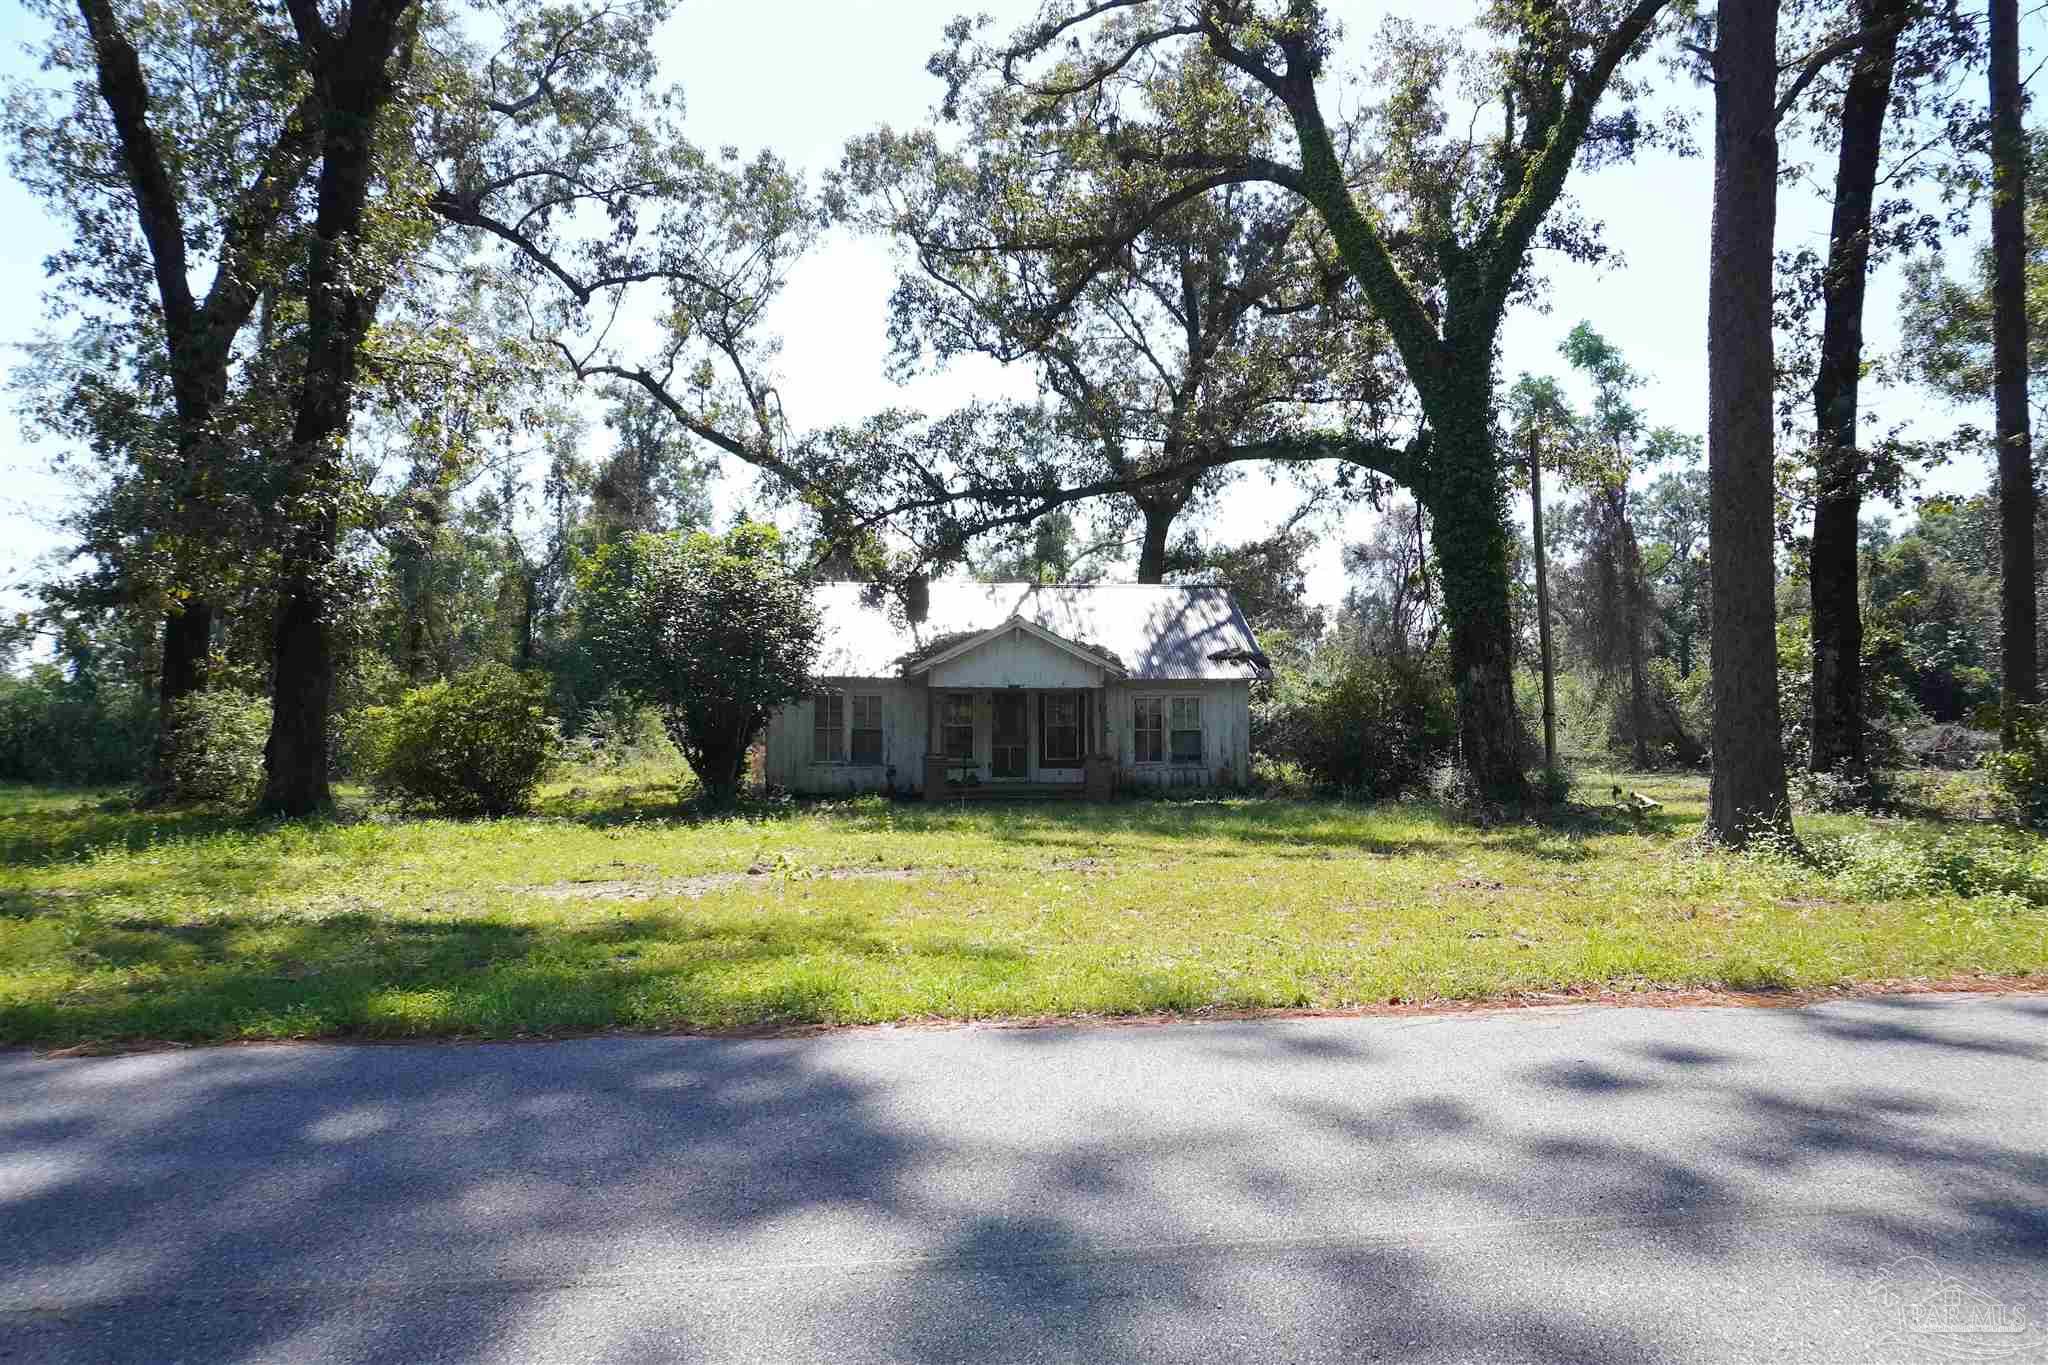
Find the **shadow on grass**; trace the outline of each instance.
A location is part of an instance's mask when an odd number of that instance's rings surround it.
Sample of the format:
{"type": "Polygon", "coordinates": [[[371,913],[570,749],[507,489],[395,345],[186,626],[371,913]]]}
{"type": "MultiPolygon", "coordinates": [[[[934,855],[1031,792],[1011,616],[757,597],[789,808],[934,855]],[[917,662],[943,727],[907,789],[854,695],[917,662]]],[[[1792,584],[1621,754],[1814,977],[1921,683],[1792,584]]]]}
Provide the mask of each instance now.
{"type": "Polygon", "coordinates": [[[0,1003],[0,1042],[39,1045],[296,1037],[525,1036],[632,1027],[673,1029],[680,1023],[711,1029],[838,1022],[854,1014],[850,963],[902,963],[915,973],[939,965],[975,988],[1013,980],[1030,965],[1023,951],[947,933],[889,940],[851,915],[701,920],[684,913],[645,912],[553,926],[466,918],[435,922],[343,913],[312,921],[289,915],[233,915],[197,924],[87,920],[70,925],[62,955],[68,968],[87,976],[60,998],[0,1003]]]}
{"type": "Polygon", "coordinates": [[[104,850],[146,851],[155,847],[200,840],[235,831],[260,831],[276,827],[247,814],[215,807],[139,807],[125,799],[91,791],[62,792],[14,787],[0,789],[0,865],[33,867],[77,859],[104,850]]]}

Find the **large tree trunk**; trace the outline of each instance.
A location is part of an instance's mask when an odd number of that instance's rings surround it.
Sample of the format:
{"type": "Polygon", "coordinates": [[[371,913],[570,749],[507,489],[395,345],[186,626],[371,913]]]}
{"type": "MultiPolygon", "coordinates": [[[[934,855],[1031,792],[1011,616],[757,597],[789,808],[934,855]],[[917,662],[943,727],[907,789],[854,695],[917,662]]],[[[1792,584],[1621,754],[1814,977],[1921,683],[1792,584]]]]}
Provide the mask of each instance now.
{"type": "Polygon", "coordinates": [[[2033,703],[2038,694],[2035,539],[2036,488],[2033,479],[2027,399],[2027,321],[2025,313],[2025,141],[2021,123],[2022,97],[2018,71],[2019,46],[2017,0],[1989,0],[1989,99],[1992,130],[1992,196],[1991,207],[1994,394],[2001,535],[2002,697],[2002,738],[2009,747],[2015,740],[2016,707],[2033,703]]]}
{"type": "Polygon", "coordinates": [[[1862,322],[1869,262],[1873,202],[1898,37],[1910,0],[1868,0],[1858,8],[1861,27],[1878,31],[1863,48],[1849,78],[1840,113],[1838,161],[1828,263],[1823,283],[1824,326],[1814,390],[1817,495],[1811,550],[1812,725],[1809,764],[1814,773],[1843,769],[1860,774],[1867,763],[1858,559],[1863,464],[1859,449],[1858,410],[1862,349],[1862,322]]]}
{"type": "Polygon", "coordinates": [[[1531,490],[1531,514],[1542,694],[1542,715],[1546,769],[1554,773],[1557,767],[1553,656],[1547,573],[1547,552],[1544,535],[1539,439],[1533,427],[1529,436],[1528,460],[1531,490]]]}
{"type": "Polygon", "coordinates": [[[1192,486],[1153,485],[1133,496],[1144,521],[1136,581],[1148,584],[1162,584],[1166,573],[1170,533],[1175,519],[1185,507],[1192,492],[1192,486]]]}
{"type": "MultiPolygon", "coordinates": [[[[193,483],[212,447],[211,425],[226,390],[232,342],[253,308],[255,294],[240,277],[240,263],[218,270],[214,288],[202,305],[191,293],[184,210],[152,124],[152,94],[139,54],[108,0],[79,0],[79,11],[91,39],[97,84],[110,118],[141,234],[150,252],[170,371],[180,459],[193,483]]],[[[213,613],[209,603],[196,596],[165,613],[158,690],[159,736],[144,784],[157,796],[169,792],[169,720],[178,700],[205,687],[213,613]]],[[[230,255],[263,232],[279,210],[264,177],[246,192],[223,255],[230,255]]]]}
{"type": "Polygon", "coordinates": [[[1164,580],[1168,539],[1176,509],[1141,500],[1140,505],[1143,522],[1143,531],[1136,577],[1140,584],[1161,584],[1164,580]]]}
{"type": "Polygon", "coordinates": [[[1758,833],[1790,830],[1778,692],[1774,574],[1772,271],[1778,161],[1775,121],[1777,0],[1722,0],[1715,58],[1715,157],[1708,316],[1710,552],[1715,577],[1711,605],[1712,779],[1708,833],[1719,842],[1740,846],[1758,833]]]}
{"type": "Polygon", "coordinates": [[[1620,599],[1618,616],[1624,638],[1630,693],[1630,722],[1633,739],[1631,760],[1639,771],[1651,767],[1650,732],[1653,725],[1648,690],[1647,657],[1647,594],[1641,558],[1627,510],[1626,486],[1606,490],[1612,552],[1615,556],[1620,599]]]}
{"type": "Polygon", "coordinates": [[[367,199],[373,174],[377,123],[394,90],[392,62],[410,0],[353,0],[344,29],[331,32],[312,0],[290,0],[293,17],[328,98],[313,236],[308,249],[306,362],[292,434],[291,511],[295,522],[280,586],[274,653],[273,722],[265,752],[264,810],[298,818],[330,806],[328,731],[334,672],[332,577],[336,569],[342,443],[348,433],[360,347],[372,324],[378,293],[372,263],[360,258],[367,199]]]}
{"type": "Polygon", "coordinates": [[[1430,474],[1424,494],[1439,571],[1459,713],[1459,738],[1465,769],[1481,794],[1494,801],[1519,802],[1529,794],[1521,756],[1521,726],[1513,695],[1513,652],[1510,613],[1509,537],[1505,517],[1506,500],[1487,416],[1493,410],[1490,391],[1472,394],[1458,417],[1434,431],[1430,474]]]}

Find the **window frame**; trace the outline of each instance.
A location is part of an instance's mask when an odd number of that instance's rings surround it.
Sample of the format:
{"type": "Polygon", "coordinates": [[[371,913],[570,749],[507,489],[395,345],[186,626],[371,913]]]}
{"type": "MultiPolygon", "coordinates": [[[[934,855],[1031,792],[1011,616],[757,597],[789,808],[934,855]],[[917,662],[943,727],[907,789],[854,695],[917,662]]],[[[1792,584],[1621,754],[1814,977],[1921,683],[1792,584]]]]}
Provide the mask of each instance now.
{"type": "Polygon", "coordinates": [[[847,762],[846,693],[839,691],[825,691],[813,696],[812,750],[811,761],[813,765],[843,765],[847,762]],[[830,751],[820,753],[820,737],[829,737],[830,751]],[[830,718],[836,712],[836,721],[830,718]]]}
{"type": "Polygon", "coordinates": [[[940,711],[938,729],[939,755],[953,763],[966,763],[975,761],[975,711],[977,707],[976,694],[970,691],[945,691],[940,694],[940,711]],[[955,752],[951,746],[952,732],[964,731],[966,735],[966,752],[955,752]],[[966,719],[962,722],[951,719],[952,707],[955,702],[964,703],[966,719]]]}
{"type": "Polygon", "coordinates": [[[1166,698],[1162,696],[1139,696],[1134,698],[1133,721],[1133,748],[1134,762],[1141,764],[1157,764],[1166,762],[1166,719],[1167,713],[1166,698]],[[1147,706],[1152,709],[1152,725],[1145,724],[1147,706]],[[1147,740],[1151,741],[1151,756],[1147,755],[1147,740]]]}
{"type": "Polygon", "coordinates": [[[1202,695],[1195,693],[1148,693],[1133,696],[1132,729],[1133,765],[1164,767],[1202,767],[1207,763],[1206,728],[1202,718],[1202,695]],[[1194,735],[1195,745],[1192,756],[1181,756],[1175,746],[1175,736],[1194,735]],[[1193,725],[1175,724],[1177,713],[1184,718],[1190,710],[1194,721],[1193,725]],[[1154,708],[1148,724],[1146,712],[1148,708],[1154,708]]]}
{"type": "Polygon", "coordinates": [[[1202,718],[1201,697],[1195,694],[1172,696],[1167,707],[1166,748],[1169,763],[1178,766],[1200,766],[1206,762],[1206,733],[1202,718]],[[1178,741],[1184,734],[1192,734],[1195,738],[1193,757],[1182,757],[1178,741]],[[1190,710],[1193,723],[1189,725],[1176,724],[1178,717],[1176,713],[1184,703],[1190,710]]]}
{"type": "Polygon", "coordinates": [[[881,693],[859,693],[848,696],[847,717],[846,761],[851,766],[878,767],[884,763],[885,752],[883,700],[881,693]],[[873,735],[872,756],[863,756],[858,737],[867,734],[873,735]],[[864,708],[872,708],[871,725],[862,726],[861,713],[864,708]]]}
{"type": "Polygon", "coordinates": [[[1051,690],[1039,692],[1038,738],[1039,766],[1040,770],[1065,770],[1082,768],[1086,754],[1089,720],[1086,693],[1051,690]],[[1073,753],[1055,753],[1053,749],[1053,735],[1069,731],[1073,734],[1073,753]],[[1070,722],[1054,723],[1050,714],[1052,707],[1071,704],[1074,716],[1070,722]]]}

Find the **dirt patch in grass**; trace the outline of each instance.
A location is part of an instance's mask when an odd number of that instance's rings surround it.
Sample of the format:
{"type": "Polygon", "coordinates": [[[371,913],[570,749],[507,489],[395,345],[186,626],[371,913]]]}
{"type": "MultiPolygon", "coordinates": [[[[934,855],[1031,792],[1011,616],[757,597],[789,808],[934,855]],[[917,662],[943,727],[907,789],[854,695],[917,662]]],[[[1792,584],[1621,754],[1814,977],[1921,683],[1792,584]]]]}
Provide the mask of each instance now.
{"type": "MultiPolygon", "coordinates": [[[[739,872],[726,872],[676,878],[655,877],[574,879],[514,889],[548,900],[642,901],[674,898],[695,899],[743,885],[765,885],[777,880],[792,882],[827,881],[875,881],[898,882],[971,878],[998,870],[956,866],[860,867],[814,868],[763,863],[739,872]]],[[[1108,862],[1086,857],[1052,862],[1043,869],[1052,872],[1109,872],[1108,862]]]]}
{"type": "Polygon", "coordinates": [[[692,877],[568,880],[549,884],[517,888],[525,893],[550,900],[640,901],[675,898],[694,899],[742,885],[764,885],[776,880],[864,880],[897,881],[962,875],[956,869],[832,869],[809,873],[779,873],[766,870],[707,874],[692,877]]]}
{"type": "Polygon", "coordinates": [[[1652,1009],[1709,1008],[1799,1009],[1831,1001],[1893,996],[1944,995],[2048,996],[2048,976],[1965,975],[1945,978],[1874,980],[1820,988],[1751,990],[1712,988],[1631,989],[1606,987],[1423,1001],[1396,1000],[1326,1008],[1259,1008],[1201,1007],[1192,1010],[1120,1015],[1060,1015],[972,1020],[920,1019],[881,1024],[769,1027],[701,1035],[728,1037],[802,1037],[844,1033],[969,1029],[1030,1029],[1072,1027],[1158,1027],[1196,1023],[1335,1018],[1406,1017],[1492,1013],[1571,1006],[1652,1009]]]}

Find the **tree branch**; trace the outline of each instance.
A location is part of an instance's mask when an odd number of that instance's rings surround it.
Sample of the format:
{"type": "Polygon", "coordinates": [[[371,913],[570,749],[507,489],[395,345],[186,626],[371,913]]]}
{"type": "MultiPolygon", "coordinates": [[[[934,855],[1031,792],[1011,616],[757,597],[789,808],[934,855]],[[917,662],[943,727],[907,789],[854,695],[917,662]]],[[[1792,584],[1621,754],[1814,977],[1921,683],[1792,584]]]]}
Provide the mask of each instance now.
{"type": "Polygon", "coordinates": [[[164,163],[162,149],[148,121],[150,94],[137,50],[123,32],[108,0],[77,0],[92,42],[100,92],[112,116],[130,187],[135,196],[139,225],[150,252],[166,325],[174,345],[181,346],[190,335],[195,309],[190,287],[182,210],[164,163]]]}
{"type": "Polygon", "coordinates": [[[1815,50],[1799,62],[1799,74],[1777,101],[1773,117],[1774,124],[1782,120],[1799,97],[1829,63],[1903,27],[1905,21],[1903,17],[1841,36],[1815,50]]]}
{"type": "Polygon", "coordinates": [[[1555,204],[1591,123],[1593,113],[1620,65],[1648,31],[1668,0],[1638,0],[1608,37],[1584,75],[1574,82],[1564,109],[1524,179],[1521,192],[1509,201],[1507,215],[1493,234],[1493,249],[1487,277],[1488,303],[1504,300],[1523,264],[1536,231],[1555,204]]]}

